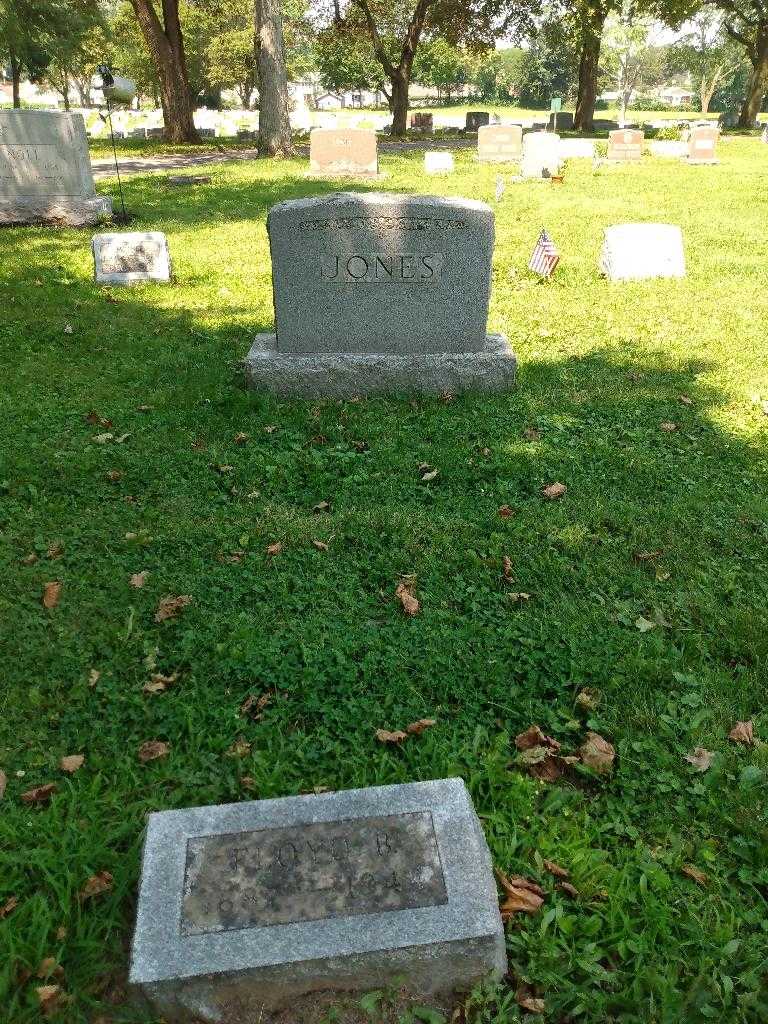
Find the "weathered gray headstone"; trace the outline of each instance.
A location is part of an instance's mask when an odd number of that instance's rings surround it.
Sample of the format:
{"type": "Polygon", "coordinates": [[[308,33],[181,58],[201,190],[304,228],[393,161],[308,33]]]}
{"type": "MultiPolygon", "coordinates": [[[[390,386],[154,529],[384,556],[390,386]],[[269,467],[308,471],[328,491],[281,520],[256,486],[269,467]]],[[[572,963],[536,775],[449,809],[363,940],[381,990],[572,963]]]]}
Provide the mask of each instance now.
{"type": "Polygon", "coordinates": [[[682,233],[680,228],[674,225],[653,223],[631,223],[611,226],[605,229],[604,242],[599,261],[600,270],[612,281],[641,280],[661,277],[682,278],[686,274],[682,233]]]}
{"type": "Polygon", "coordinates": [[[548,128],[555,131],[560,130],[573,130],[574,124],[574,113],[566,111],[550,112],[548,128]]]}
{"type": "Polygon", "coordinates": [[[97,223],[111,215],[112,209],[111,199],[95,193],[83,118],[81,114],[28,110],[0,110],[0,224],[46,222],[78,226],[97,223]]]}
{"type": "Polygon", "coordinates": [[[478,128],[478,158],[480,162],[488,162],[499,163],[520,161],[522,154],[522,127],[518,125],[487,125],[478,128]]]}
{"type": "Polygon", "coordinates": [[[170,261],[166,236],[161,232],[124,232],[120,233],[106,233],[95,235],[92,240],[95,270],[95,279],[98,283],[119,284],[129,284],[147,281],[169,282],[170,278],[170,261]]]}
{"type": "Polygon", "coordinates": [[[338,395],[394,391],[495,390],[508,387],[514,378],[515,360],[504,337],[486,334],[494,231],[494,214],[485,203],[464,199],[388,193],[340,193],[281,203],[271,209],[267,221],[272,261],[276,334],[258,336],[244,365],[251,385],[287,394],[338,395]]]}
{"type": "Polygon", "coordinates": [[[490,116],[489,112],[481,111],[466,112],[465,121],[465,131],[477,131],[479,127],[488,125],[490,121],[490,116]]]}
{"type": "Polygon", "coordinates": [[[164,812],[149,815],[129,982],[149,1001],[155,1013],[171,1022],[199,1020],[214,1024],[268,1023],[271,1013],[290,1006],[296,1022],[320,992],[401,988],[415,999],[448,998],[483,979],[506,971],[505,943],[489,852],[470,798],[460,778],[164,812]]]}
{"type": "Polygon", "coordinates": [[[365,129],[330,129],[316,128],[310,132],[310,169],[313,174],[378,175],[378,157],[376,132],[365,129]]]}
{"type": "Polygon", "coordinates": [[[522,177],[537,179],[549,178],[559,174],[561,158],[560,151],[560,137],[553,132],[527,132],[523,137],[523,151],[521,167],[522,177]]]}
{"type": "Polygon", "coordinates": [[[433,132],[433,114],[424,112],[414,112],[411,116],[411,128],[415,130],[430,132],[433,132]]]}
{"type": "Polygon", "coordinates": [[[627,161],[640,160],[642,156],[644,134],[641,130],[625,128],[609,132],[607,159],[613,161],[627,161]]]}

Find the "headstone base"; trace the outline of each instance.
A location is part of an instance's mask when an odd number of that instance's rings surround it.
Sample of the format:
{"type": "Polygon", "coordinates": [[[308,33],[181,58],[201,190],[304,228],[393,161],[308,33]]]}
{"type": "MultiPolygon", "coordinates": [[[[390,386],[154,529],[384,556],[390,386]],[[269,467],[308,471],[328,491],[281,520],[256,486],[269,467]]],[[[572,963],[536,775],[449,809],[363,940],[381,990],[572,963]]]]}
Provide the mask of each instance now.
{"type": "Polygon", "coordinates": [[[487,334],[485,348],[477,352],[394,355],[386,353],[321,353],[302,355],[278,352],[276,334],[258,334],[243,364],[248,387],[289,397],[326,397],[341,398],[375,394],[400,393],[440,394],[447,391],[457,393],[471,390],[489,393],[504,392],[514,385],[517,361],[504,334],[487,334]]]}
{"type": "Polygon", "coordinates": [[[389,172],[365,172],[349,170],[313,170],[309,169],[304,173],[304,177],[310,179],[358,179],[374,181],[383,180],[389,177],[389,172]]]}
{"type": "Polygon", "coordinates": [[[112,199],[106,196],[97,195],[87,198],[72,196],[28,196],[15,198],[11,200],[0,200],[0,225],[49,223],[59,225],[77,227],[99,224],[112,216],[112,199]]]}
{"type": "Polygon", "coordinates": [[[684,161],[686,164],[693,165],[715,165],[719,163],[719,160],[715,158],[709,159],[685,158],[684,161]]]}

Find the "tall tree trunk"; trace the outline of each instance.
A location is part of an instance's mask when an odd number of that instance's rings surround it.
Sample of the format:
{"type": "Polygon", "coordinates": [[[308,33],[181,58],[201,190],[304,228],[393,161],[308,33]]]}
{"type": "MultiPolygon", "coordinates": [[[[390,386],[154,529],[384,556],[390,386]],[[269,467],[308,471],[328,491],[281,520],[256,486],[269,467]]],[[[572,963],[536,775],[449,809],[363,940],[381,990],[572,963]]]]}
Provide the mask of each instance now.
{"type": "Polygon", "coordinates": [[[392,136],[401,137],[405,136],[407,129],[407,120],[409,101],[409,79],[407,73],[399,68],[392,79],[392,111],[393,115],[392,128],[392,136]]]}
{"type": "Polygon", "coordinates": [[[759,33],[756,45],[750,56],[753,66],[748,78],[746,97],[740,113],[738,125],[743,128],[753,128],[764,97],[768,89],[768,24],[764,30],[759,33]]]}
{"type": "Polygon", "coordinates": [[[259,151],[262,156],[291,156],[294,152],[291,135],[288,105],[288,92],[280,0],[255,0],[255,44],[258,74],[259,92],[259,151]]]}
{"type": "Polygon", "coordinates": [[[21,108],[20,91],[20,77],[21,75],[19,63],[13,51],[11,51],[9,56],[12,82],[12,86],[13,106],[15,110],[21,108]]]}
{"type": "Polygon", "coordinates": [[[606,15],[600,7],[590,12],[583,22],[579,72],[578,91],[574,119],[574,128],[583,131],[593,131],[594,114],[597,95],[597,81],[602,35],[606,15]]]}
{"type": "Polygon", "coordinates": [[[198,142],[199,138],[194,125],[192,103],[187,74],[186,62],[178,10],[178,0],[162,0],[163,24],[159,19],[151,0],[130,0],[135,12],[147,46],[158,74],[160,86],[160,98],[163,111],[166,140],[172,142],[198,142]]]}

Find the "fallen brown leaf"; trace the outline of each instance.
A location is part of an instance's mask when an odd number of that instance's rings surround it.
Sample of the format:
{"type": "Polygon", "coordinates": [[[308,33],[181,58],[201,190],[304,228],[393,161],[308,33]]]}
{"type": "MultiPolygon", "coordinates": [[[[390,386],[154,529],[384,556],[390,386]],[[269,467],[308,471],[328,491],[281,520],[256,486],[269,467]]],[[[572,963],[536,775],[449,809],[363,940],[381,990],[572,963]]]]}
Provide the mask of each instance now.
{"type": "Polygon", "coordinates": [[[702,871],[694,865],[690,864],[684,864],[681,868],[682,873],[689,877],[701,886],[705,886],[708,882],[708,876],[702,871]]]}
{"type": "Polygon", "coordinates": [[[527,601],[531,599],[531,594],[524,592],[513,592],[509,591],[506,596],[508,601],[515,603],[527,601]]]}
{"type": "Polygon", "coordinates": [[[4,796],[7,784],[7,776],[5,772],[0,768],[0,801],[4,796]]]}
{"type": "Polygon", "coordinates": [[[515,996],[516,1001],[521,1008],[533,1014],[541,1014],[545,1012],[545,1000],[535,997],[532,988],[528,985],[523,983],[518,986],[515,996]]]}
{"type": "Polygon", "coordinates": [[[597,733],[587,732],[585,741],[580,749],[581,758],[584,763],[598,773],[603,774],[611,771],[615,755],[614,747],[597,733]]]}
{"type": "Polygon", "coordinates": [[[405,727],[408,734],[419,735],[429,728],[436,724],[436,719],[426,719],[426,718],[411,723],[405,727]]]}
{"type": "Polygon", "coordinates": [[[702,747],[696,747],[692,753],[685,755],[684,760],[694,766],[698,772],[705,772],[711,765],[714,757],[714,753],[702,747]]]}
{"type": "Polygon", "coordinates": [[[252,747],[251,743],[239,737],[225,752],[225,756],[232,757],[243,757],[248,755],[251,751],[252,747]]]}
{"type": "Polygon", "coordinates": [[[39,560],[39,556],[33,552],[25,556],[20,560],[21,564],[27,567],[36,564],[39,560]]]}
{"type": "Polygon", "coordinates": [[[60,541],[54,541],[49,546],[46,553],[48,558],[53,560],[61,557],[64,551],[64,544],[60,541]]]}
{"type": "Polygon", "coordinates": [[[49,783],[34,788],[22,794],[20,798],[22,802],[31,804],[40,803],[44,803],[48,801],[57,788],[56,783],[49,783]]]}
{"type": "Polygon", "coordinates": [[[271,692],[267,692],[257,696],[252,694],[245,698],[240,707],[240,716],[248,717],[255,721],[259,721],[263,716],[263,711],[271,701],[273,696],[271,692]]]}
{"type": "Polygon", "coordinates": [[[108,891],[112,888],[113,878],[112,874],[107,871],[101,871],[88,878],[79,894],[79,899],[84,900],[93,897],[102,893],[108,891]]]}
{"type": "Polygon", "coordinates": [[[91,688],[95,687],[101,675],[100,671],[94,668],[90,670],[89,676],[89,680],[88,684],[91,688]]]}
{"type": "Polygon", "coordinates": [[[504,579],[509,582],[513,582],[513,567],[511,558],[507,555],[504,555],[502,560],[503,574],[504,579]]]}
{"type": "Polygon", "coordinates": [[[60,926],[56,932],[56,939],[59,941],[63,941],[67,936],[68,932],[66,927],[60,926]]]}
{"type": "Polygon", "coordinates": [[[513,514],[510,506],[505,504],[498,508],[498,515],[503,518],[508,518],[513,514]]]}
{"type": "Polygon", "coordinates": [[[283,544],[279,541],[268,545],[266,549],[266,553],[270,556],[275,556],[281,553],[283,549],[283,544]]]}
{"type": "Polygon", "coordinates": [[[728,734],[728,738],[734,742],[750,745],[754,743],[754,730],[752,720],[747,721],[738,721],[728,734]]]}
{"type": "Polygon", "coordinates": [[[164,692],[178,680],[178,672],[167,675],[159,673],[155,673],[151,675],[150,680],[145,683],[142,688],[143,692],[152,695],[164,692]]]}
{"type": "Polygon", "coordinates": [[[548,500],[556,500],[561,498],[567,493],[567,485],[556,481],[542,488],[541,493],[544,498],[548,500]]]}
{"type": "Polygon", "coordinates": [[[72,774],[78,770],[83,764],[85,760],[85,756],[81,754],[64,756],[60,759],[59,766],[62,771],[72,774]]]}
{"type": "Polygon", "coordinates": [[[399,743],[408,738],[408,733],[401,731],[390,731],[383,729],[377,729],[375,735],[378,740],[383,743],[399,744],[399,743]]]}
{"type": "Polygon", "coordinates": [[[256,788],[256,783],[254,778],[250,776],[244,776],[240,778],[240,783],[245,789],[252,790],[256,788]]]}
{"type": "Polygon", "coordinates": [[[547,871],[554,876],[560,879],[566,879],[570,877],[570,872],[556,863],[550,860],[544,859],[543,864],[547,871]]]}
{"type": "Polygon", "coordinates": [[[10,915],[18,905],[19,901],[15,895],[11,895],[0,908],[0,920],[1,920],[10,915]]]}
{"type": "Polygon", "coordinates": [[[650,551],[642,551],[634,553],[633,558],[637,561],[652,561],[658,558],[663,554],[663,550],[652,550],[650,551]]]}
{"type": "Polygon", "coordinates": [[[579,891],[571,883],[564,881],[557,884],[556,888],[561,890],[574,899],[579,897],[579,891]]]}
{"type": "Polygon", "coordinates": [[[660,424],[660,430],[667,432],[673,432],[677,430],[677,424],[673,422],[669,421],[665,421],[660,424]]]}
{"type": "Polygon", "coordinates": [[[499,881],[506,894],[506,898],[500,907],[501,916],[503,921],[507,921],[517,913],[536,913],[543,904],[545,894],[543,889],[536,883],[529,879],[519,876],[508,877],[496,868],[496,874],[499,881]]]}
{"type": "Polygon", "coordinates": [[[319,540],[313,539],[311,543],[317,550],[322,551],[328,551],[329,547],[328,543],[319,540]]]}
{"type": "Polygon", "coordinates": [[[123,478],[124,474],[122,471],[116,470],[110,470],[105,474],[107,481],[114,483],[119,481],[123,478]]]}
{"type": "Polygon", "coordinates": [[[528,427],[523,431],[523,435],[525,439],[532,442],[539,441],[541,437],[541,432],[536,428],[532,427],[528,427]]]}
{"type": "Polygon", "coordinates": [[[43,605],[46,609],[53,609],[58,603],[61,595],[62,585],[61,581],[52,581],[44,584],[42,601],[43,605]]]}
{"type": "Polygon", "coordinates": [[[250,438],[249,434],[242,432],[237,432],[233,439],[235,444],[242,445],[246,444],[250,438]]]}
{"type": "Polygon", "coordinates": [[[58,1013],[64,1001],[64,994],[60,986],[55,984],[36,987],[36,992],[38,997],[40,1008],[44,1016],[48,1017],[58,1013]]]}
{"type": "Polygon", "coordinates": [[[403,611],[407,616],[412,617],[418,614],[420,610],[420,604],[413,593],[413,588],[416,582],[411,579],[404,579],[396,586],[395,595],[401,604],[403,611]]]}
{"type": "Polygon", "coordinates": [[[142,743],[138,750],[138,758],[141,763],[146,763],[153,760],[167,756],[170,751],[170,746],[167,742],[156,740],[149,740],[142,743]]]}
{"type": "Polygon", "coordinates": [[[330,501],[324,500],[316,504],[312,507],[312,511],[317,514],[328,512],[330,512],[332,507],[330,501]]]}
{"type": "Polygon", "coordinates": [[[113,426],[113,422],[111,419],[103,418],[95,410],[91,410],[85,417],[86,422],[91,425],[97,425],[107,429],[113,426]]]}
{"type": "Polygon", "coordinates": [[[576,697],[576,702],[578,706],[586,710],[591,710],[595,708],[599,702],[599,693],[596,691],[589,688],[585,688],[578,693],[576,697]]]}
{"type": "Polygon", "coordinates": [[[541,751],[543,755],[540,759],[532,760],[527,765],[527,770],[530,775],[538,780],[550,783],[555,782],[563,775],[563,762],[561,758],[548,752],[545,748],[540,747],[533,749],[525,753],[532,754],[535,752],[541,751]]]}
{"type": "Polygon", "coordinates": [[[688,395],[681,394],[679,396],[679,400],[683,405],[687,406],[691,406],[694,404],[692,399],[688,395]]]}
{"type": "Polygon", "coordinates": [[[157,623],[176,618],[181,611],[191,603],[192,599],[191,595],[181,595],[177,596],[167,595],[160,599],[157,610],[153,620],[157,623]]]}
{"type": "Polygon", "coordinates": [[[46,957],[41,962],[37,969],[36,976],[41,979],[46,979],[52,976],[63,978],[64,974],[64,970],[54,957],[46,957]]]}
{"type": "Polygon", "coordinates": [[[132,574],[129,580],[130,586],[136,589],[143,588],[148,578],[149,574],[148,570],[143,570],[137,573],[132,574]]]}
{"type": "Polygon", "coordinates": [[[558,741],[544,734],[538,725],[532,725],[526,730],[515,737],[515,745],[519,751],[524,751],[539,746],[543,747],[555,752],[559,751],[560,745],[558,741]]]}

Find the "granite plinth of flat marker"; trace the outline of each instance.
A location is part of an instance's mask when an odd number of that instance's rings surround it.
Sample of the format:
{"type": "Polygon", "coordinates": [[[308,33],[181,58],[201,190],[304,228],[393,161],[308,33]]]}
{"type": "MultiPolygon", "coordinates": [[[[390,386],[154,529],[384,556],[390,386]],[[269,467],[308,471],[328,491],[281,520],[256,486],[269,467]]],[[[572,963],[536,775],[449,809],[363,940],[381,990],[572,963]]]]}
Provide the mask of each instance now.
{"type": "Polygon", "coordinates": [[[92,240],[92,248],[94,259],[95,279],[97,283],[126,285],[150,281],[169,282],[171,269],[167,238],[163,232],[114,232],[95,235],[92,240]]]}
{"type": "Polygon", "coordinates": [[[95,194],[84,121],[81,114],[28,110],[0,110],[0,224],[25,223],[46,223],[79,226],[98,223],[109,217],[112,211],[111,199],[95,194]]]}
{"type": "Polygon", "coordinates": [[[363,991],[394,986],[420,1001],[466,990],[485,977],[506,972],[505,943],[489,851],[466,788],[459,778],[150,814],[145,843],[137,918],[131,958],[130,985],[169,1023],[198,1019],[214,1024],[264,1023],[286,1006],[297,1008],[308,993],[363,991]]]}

